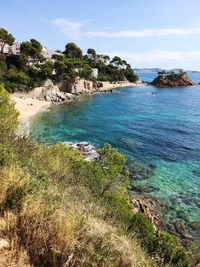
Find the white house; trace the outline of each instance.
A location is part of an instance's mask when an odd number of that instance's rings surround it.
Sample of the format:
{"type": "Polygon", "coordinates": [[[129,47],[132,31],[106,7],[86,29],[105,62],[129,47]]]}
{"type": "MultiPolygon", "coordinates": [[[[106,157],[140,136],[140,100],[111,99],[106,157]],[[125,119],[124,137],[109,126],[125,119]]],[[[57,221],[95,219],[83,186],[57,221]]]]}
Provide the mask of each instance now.
{"type": "Polygon", "coordinates": [[[20,53],[20,44],[19,42],[15,42],[14,44],[10,46],[11,45],[6,44],[4,47],[3,52],[4,54],[8,54],[19,55],[20,53]]]}
{"type": "Polygon", "coordinates": [[[93,68],[92,71],[91,75],[93,78],[97,78],[98,76],[98,69],[97,68],[93,68]]]}
{"type": "Polygon", "coordinates": [[[42,55],[47,59],[52,59],[52,57],[54,54],[63,56],[63,54],[61,53],[56,52],[53,50],[51,50],[45,47],[43,47],[42,50],[42,55]]]}
{"type": "Polygon", "coordinates": [[[15,55],[20,55],[20,42],[16,42],[11,46],[12,54],[15,55]]]}

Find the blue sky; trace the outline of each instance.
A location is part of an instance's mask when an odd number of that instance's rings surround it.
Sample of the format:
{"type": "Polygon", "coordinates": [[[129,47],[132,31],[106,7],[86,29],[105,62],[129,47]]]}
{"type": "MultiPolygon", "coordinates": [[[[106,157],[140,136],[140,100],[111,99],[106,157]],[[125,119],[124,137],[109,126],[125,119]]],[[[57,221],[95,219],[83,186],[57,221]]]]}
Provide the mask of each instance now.
{"type": "Polygon", "coordinates": [[[98,53],[108,54],[111,56],[118,55],[126,59],[131,63],[133,67],[152,67],[193,69],[200,70],[200,0],[168,0],[163,1],[155,0],[61,0],[54,1],[50,0],[0,0],[0,27],[4,27],[15,36],[16,40],[21,41],[28,40],[31,38],[36,38],[45,46],[51,49],[59,49],[63,50],[66,43],[74,41],[81,47],[84,52],[90,47],[94,48],[98,53]]]}

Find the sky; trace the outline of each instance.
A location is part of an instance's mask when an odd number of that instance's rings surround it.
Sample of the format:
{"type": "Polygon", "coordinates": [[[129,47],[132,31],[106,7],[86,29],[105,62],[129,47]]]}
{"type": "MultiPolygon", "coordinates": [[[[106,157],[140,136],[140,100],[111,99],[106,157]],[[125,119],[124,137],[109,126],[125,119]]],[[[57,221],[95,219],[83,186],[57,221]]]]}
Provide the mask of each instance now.
{"type": "Polygon", "coordinates": [[[117,55],[128,61],[134,68],[147,68],[158,67],[168,69],[177,68],[181,68],[193,70],[200,70],[200,0],[167,0],[163,1],[157,0],[59,0],[55,1],[49,0],[0,0],[0,26],[6,29],[13,34],[17,41],[26,41],[32,38],[39,40],[42,44],[50,49],[58,49],[63,51],[65,46],[69,42],[75,42],[85,53],[88,48],[94,48],[100,54],[107,54],[112,57],[117,55]]]}

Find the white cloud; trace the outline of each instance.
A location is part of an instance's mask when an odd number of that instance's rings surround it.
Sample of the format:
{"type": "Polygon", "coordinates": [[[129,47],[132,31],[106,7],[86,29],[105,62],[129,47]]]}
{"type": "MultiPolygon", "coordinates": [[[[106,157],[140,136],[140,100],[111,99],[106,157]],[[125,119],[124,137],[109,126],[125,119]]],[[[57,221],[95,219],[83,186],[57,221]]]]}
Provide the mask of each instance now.
{"type": "Polygon", "coordinates": [[[117,51],[116,52],[108,53],[111,57],[117,55],[125,59],[129,62],[135,67],[151,67],[172,68],[183,68],[188,69],[192,68],[193,69],[195,68],[200,70],[200,50],[190,51],[184,52],[186,51],[181,51],[161,50],[152,50],[154,51],[150,51],[142,53],[129,53],[117,51]]]}
{"type": "Polygon", "coordinates": [[[148,37],[157,36],[177,35],[184,35],[195,34],[199,34],[200,32],[200,27],[196,27],[198,28],[191,28],[175,29],[171,28],[167,29],[153,29],[135,30],[115,31],[96,31],[98,32],[93,31],[89,32],[85,32],[85,35],[89,36],[100,37],[109,37],[128,38],[148,37]]]}
{"type": "Polygon", "coordinates": [[[81,28],[91,20],[82,20],[78,21],[67,19],[55,19],[54,21],[53,19],[53,24],[59,27],[69,39],[73,39],[71,40],[77,39],[82,35],[81,28]]]}
{"type": "Polygon", "coordinates": [[[125,38],[129,38],[150,37],[162,36],[175,35],[183,35],[200,34],[200,27],[188,28],[170,28],[154,29],[132,30],[113,31],[108,27],[107,26],[105,31],[83,31],[82,28],[88,23],[92,21],[93,20],[81,20],[61,19],[57,19],[53,20],[53,24],[54,24],[60,28],[70,39],[76,39],[80,37],[80,36],[101,37],[106,37],[125,38]]]}

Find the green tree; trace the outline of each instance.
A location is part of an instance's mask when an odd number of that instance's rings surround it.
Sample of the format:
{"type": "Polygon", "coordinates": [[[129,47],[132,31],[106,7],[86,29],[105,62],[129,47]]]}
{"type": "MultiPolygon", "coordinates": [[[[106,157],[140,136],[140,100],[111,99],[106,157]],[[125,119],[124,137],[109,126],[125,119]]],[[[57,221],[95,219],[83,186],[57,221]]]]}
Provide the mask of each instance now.
{"type": "Polygon", "coordinates": [[[14,45],[13,44],[15,40],[15,39],[11,33],[7,33],[9,32],[3,28],[0,28],[0,53],[3,54],[3,51],[6,44],[10,45],[14,45]]]}
{"type": "Polygon", "coordinates": [[[2,85],[0,85],[0,125],[1,125],[0,129],[0,133],[1,139],[0,137],[1,143],[5,137],[6,139],[14,134],[18,125],[18,117],[19,113],[16,110],[14,106],[14,102],[9,98],[9,96],[8,92],[4,89],[2,85]]]}
{"type": "Polygon", "coordinates": [[[32,40],[26,42],[22,42],[20,48],[21,53],[27,56],[32,58],[34,63],[38,63],[39,60],[44,60],[43,56],[42,55],[42,45],[37,40],[33,39],[30,39],[32,40]]]}
{"type": "Polygon", "coordinates": [[[42,66],[41,64],[40,71],[40,75],[41,79],[46,80],[44,79],[50,78],[52,77],[53,71],[53,64],[54,66],[53,62],[49,61],[46,61],[42,66]]]}
{"type": "Polygon", "coordinates": [[[94,58],[96,55],[96,51],[94,49],[90,48],[87,50],[87,53],[88,55],[92,55],[94,58]]]}
{"type": "Polygon", "coordinates": [[[80,72],[80,77],[88,80],[91,79],[92,69],[89,65],[85,65],[81,71],[80,72]]]}
{"type": "Polygon", "coordinates": [[[14,106],[14,102],[10,100],[8,92],[4,89],[2,85],[0,85],[0,137],[0,165],[7,163],[8,158],[10,159],[12,156],[13,152],[12,143],[15,138],[14,139],[16,128],[17,130],[18,124],[18,117],[19,113],[16,110],[14,106]]]}
{"type": "Polygon", "coordinates": [[[54,67],[57,78],[58,77],[62,76],[65,72],[66,68],[66,67],[63,61],[59,61],[57,59],[54,63],[54,67]]]}
{"type": "Polygon", "coordinates": [[[82,50],[74,43],[68,43],[65,47],[64,55],[65,53],[66,57],[71,58],[75,60],[76,59],[81,59],[81,61],[83,57],[82,50]]]}
{"type": "Polygon", "coordinates": [[[122,61],[120,57],[116,56],[111,60],[111,64],[112,64],[117,67],[120,68],[118,67],[122,66],[122,61]]]}

